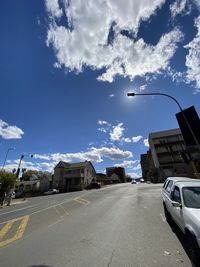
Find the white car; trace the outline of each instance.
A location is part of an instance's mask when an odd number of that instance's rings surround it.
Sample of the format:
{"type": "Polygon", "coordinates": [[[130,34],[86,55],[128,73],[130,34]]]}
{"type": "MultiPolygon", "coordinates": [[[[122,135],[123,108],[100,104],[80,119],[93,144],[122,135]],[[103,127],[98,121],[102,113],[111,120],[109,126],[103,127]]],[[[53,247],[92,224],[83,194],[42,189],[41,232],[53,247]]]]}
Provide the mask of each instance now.
{"type": "Polygon", "coordinates": [[[59,190],[57,189],[50,189],[46,192],[43,193],[46,195],[56,194],[59,193],[59,190]]]}
{"type": "Polygon", "coordinates": [[[192,260],[195,266],[200,266],[200,180],[182,177],[169,177],[166,181],[163,186],[163,202],[164,210],[167,221],[173,220],[178,226],[185,235],[187,239],[188,243],[188,247],[190,254],[192,260]]]}

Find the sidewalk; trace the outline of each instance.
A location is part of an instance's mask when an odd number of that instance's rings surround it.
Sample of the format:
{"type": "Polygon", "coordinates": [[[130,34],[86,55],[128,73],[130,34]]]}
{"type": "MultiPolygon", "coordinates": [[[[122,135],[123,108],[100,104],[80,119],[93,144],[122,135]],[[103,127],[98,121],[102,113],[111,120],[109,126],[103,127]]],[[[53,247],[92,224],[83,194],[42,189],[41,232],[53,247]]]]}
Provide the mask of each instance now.
{"type": "Polygon", "coordinates": [[[7,201],[5,201],[3,206],[0,206],[0,208],[10,207],[11,206],[20,204],[25,203],[27,202],[27,198],[26,200],[22,199],[12,199],[12,200],[9,206],[7,206],[7,201]]]}

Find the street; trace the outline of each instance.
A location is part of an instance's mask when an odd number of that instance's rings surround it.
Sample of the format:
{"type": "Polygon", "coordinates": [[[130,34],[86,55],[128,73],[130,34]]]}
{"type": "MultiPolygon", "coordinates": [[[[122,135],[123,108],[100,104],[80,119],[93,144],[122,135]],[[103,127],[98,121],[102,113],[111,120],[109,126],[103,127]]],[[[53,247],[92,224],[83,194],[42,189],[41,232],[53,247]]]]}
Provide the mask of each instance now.
{"type": "Polygon", "coordinates": [[[162,197],[161,193],[162,185],[144,184],[127,184],[129,183],[110,186],[98,190],[84,191],[31,198],[21,204],[5,208],[0,210],[0,265],[3,267],[43,267],[60,267],[64,266],[81,267],[103,267],[107,266],[111,267],[143,267],[176,266],[187,267],[192,265],[185,249],[185,243],[182,235],[175,225],[170,225],[166,222],[162,205],[162,197]]]}

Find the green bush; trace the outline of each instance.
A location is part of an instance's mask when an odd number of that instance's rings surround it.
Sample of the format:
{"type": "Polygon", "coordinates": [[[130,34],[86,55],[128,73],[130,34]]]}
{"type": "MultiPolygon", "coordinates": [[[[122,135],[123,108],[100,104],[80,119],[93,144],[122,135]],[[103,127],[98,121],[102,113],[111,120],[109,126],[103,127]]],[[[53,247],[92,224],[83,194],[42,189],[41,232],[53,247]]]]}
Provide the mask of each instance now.
{"type": "Polygon", "coordinates": [[[0,171],[0,191],[6,192],[10,190],[10,189],[14,187],[16,180],[16,175],[12,173],[4,171],[0,171]]]}

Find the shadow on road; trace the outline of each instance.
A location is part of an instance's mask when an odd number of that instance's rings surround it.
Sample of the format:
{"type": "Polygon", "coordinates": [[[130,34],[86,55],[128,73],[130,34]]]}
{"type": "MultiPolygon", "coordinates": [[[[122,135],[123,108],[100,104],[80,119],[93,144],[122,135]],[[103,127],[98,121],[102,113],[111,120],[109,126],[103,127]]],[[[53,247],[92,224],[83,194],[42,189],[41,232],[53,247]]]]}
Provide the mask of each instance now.
{"type": "Polygon", "coordinates": [[[176,236],[180,242],[187,255],[190,260],[191,260],[190,255],[188,248],[188,244],[184,234],[182,232],[176,224],[171,220],[172,221],[168,222],[169,225],[176,236]]]}
{"type": "Polygon", "coordinates": [[[30,267],[53,267],[49,265],[30,265],[32,266],[27,266],[30,267]]]}

